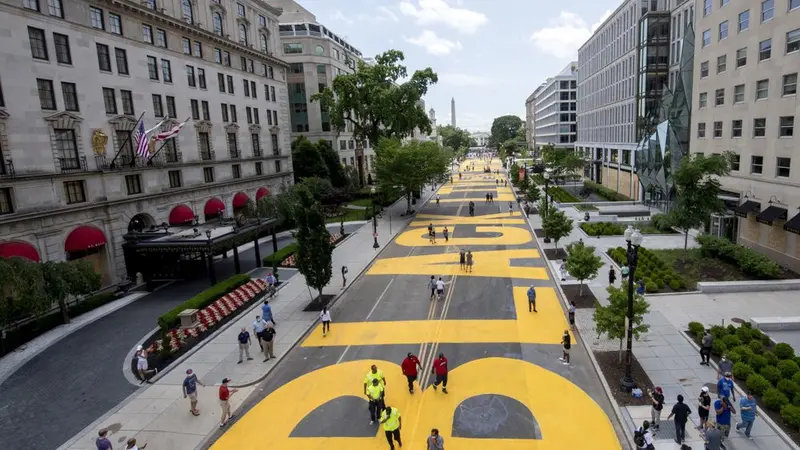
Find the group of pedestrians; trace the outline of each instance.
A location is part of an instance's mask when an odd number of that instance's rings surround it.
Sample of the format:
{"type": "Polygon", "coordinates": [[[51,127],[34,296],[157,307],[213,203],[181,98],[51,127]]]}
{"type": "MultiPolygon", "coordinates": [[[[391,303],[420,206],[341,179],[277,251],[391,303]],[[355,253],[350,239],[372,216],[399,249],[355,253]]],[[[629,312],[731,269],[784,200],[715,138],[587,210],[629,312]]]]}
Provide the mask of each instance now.
{"type": "MultiPolygon", "coordinates": [[[[430,243],[435,244],[436,242],[436,230],[432,223],[428,227],[428,234],[430,243]]],[[[444,225],[443,230],[443,237],[445,238],[445,242],[449,242],[450,233],[448,227],[444,225]]]]}
{"type": "Polygon", "coordinates": [[[460,269],[471,273],[474,263],[474,259],[473,255],[471,251],[465,251],[462,249],[459,253],[459,257],[460,269]]]}
{"type": "MultiPolygon", "coordinates": [[[[262,362],[266,362],[275,357],[274,352],[274,342],[276,334],[275,326],[276,327],[269,300],[265,300],[262,306],[262,315],[257,315],[252,325],[253,333],[265,358],[262,362]]],[[[248,360],[252,360],[249,350],[253,340],[251,335],[245,327],[242,327],[240,332],[237,337],[239,348],[239,359],[238,364],[242,363],[245,357],[248,360]]]]}

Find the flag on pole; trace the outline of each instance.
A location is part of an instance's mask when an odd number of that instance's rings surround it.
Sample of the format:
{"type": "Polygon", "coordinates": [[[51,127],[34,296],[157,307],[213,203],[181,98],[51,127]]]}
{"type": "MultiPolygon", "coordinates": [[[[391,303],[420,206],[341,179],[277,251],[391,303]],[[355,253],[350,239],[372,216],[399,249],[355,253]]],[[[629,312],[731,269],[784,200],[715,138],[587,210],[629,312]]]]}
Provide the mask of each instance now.
{"type": "Polygon", "coordinates": [[[157,141],[164,141],[176,137],[185,124],[185,121],[176,125],[169,130],[164,132],[158,133],[153,137],[157,141]]]}
{"type": "Polygon", "coordinates": [[[136,145],[136,155],[140,157],[146,157],[148,153],[148,144],[147,133],[145,129],[144,121],[142,118],[137,124],[133,132],[132,136],[133,140],[136,145]]]}

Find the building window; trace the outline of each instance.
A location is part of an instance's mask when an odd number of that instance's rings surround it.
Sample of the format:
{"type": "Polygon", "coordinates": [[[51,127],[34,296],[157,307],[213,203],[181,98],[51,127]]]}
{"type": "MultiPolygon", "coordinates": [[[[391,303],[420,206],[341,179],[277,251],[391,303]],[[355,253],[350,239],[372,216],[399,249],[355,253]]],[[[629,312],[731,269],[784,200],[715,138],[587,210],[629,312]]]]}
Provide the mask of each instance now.
{"type": "Polygon", "coordinates": [[[702,34],[702,48],[704,48],[711,44],[711,37],[710,30],[704,30],[702,34]]]}
{"type": "Polygon", "coordinates": [[[99,70],[107,72],[112,72],[110,53],[109,47],[106,45],[97,43],[96,45],[98,61],[99,66],[99,70]]]}
{"type": "Polygon", "coordinates": [[[248,43],[248,33],[247,26],[244,24],[239,24],[239,43],[246,46],[248,43]]]}
{"type": "Polygon", "coordinates": [[[741,32],[746,30],[749,29],[749,16],[750,18],[749,10],[748,10],[741,12],[738,17],[738,31],[741,32]]]}
{"type": "Polygon", "coordinates": [[[169,60],[162,59],[161,61],[162,65],[162,70],[163,78],[164,82],[170,83],[172,82],[171,65],[169,60]]]}
{"type": "Polygon", "coordinates": [[[763,170],[763,157],[761,156],[751,156],[751,164],[750,173],[753,174],[761,174],[763,170]]]}
{"type": "Polygon", "coordinates": [[[10,188],[0,188],[0,214],[10,214],[14,212],[12,201],[11,190],[10,188]]]}
{"type": "Polygon", "coordinates": [[[759,45],[759,61],[763,61],[769,59],[771,56],[771,39],[767,39],[760,42],[759,45]]]}
{"type": "Polygon", "coordinates": [[[223,22],[221,14],[218,12],[213,12],[212,15],[213,30],[216,35],[223,36],[223,22]]]}
{"type": "Polygon", "coordinates": [[[231,166],[232,172],[232,178],[235,179],[240,179],[241,177],[241,167],[239,164],[235,164],[231,166]]]}
{"type": "Polygon", "coordinates": [[[789,0],[789,9],[790,11],[795,9],[800,8],[800,0],[789,0]]]}
{"type": "Polygon", "coordinates": [[[709,71],[709,61],[705,61],[700,63],[700,79],[708,77],[709,71]]]}
{"type": "Polygon", "coordinates": [[[765,137],[766,133],[766,118],[755,118],[753,122],[753,137],[765,137]]]}
{"type": "Polygon", "coordinates": [[[129,195],[141,194],[142,192],[141,182],[140,175],[136,174],[134,175],[126,175],[125,178],[127,193],[129,195]]]}
{"type": "Polygon", "coordinates": [[[727,55],[722,55],[717,58],[717,74],[722,73],[726,71],[727,63],[727,55]]]}
{"type": "Polygon", "coordinates": [[[791,158],[785,157],[776,157],[776,177],[790,177],[790,172],[791,158]]]}
{"type": "Polygon", "coordinates": [[[272,115],[270,110],[268,109],[266,110],[267,118],[267,125],[269,125],[271,126],[273,122],[272,121],[272,115]]]}
{"type": "Polygon", "coordinates": [[[250,82],[251,86],[251,95],[253,99],[257,98],[257,89],[255,80],[250,82]]]}
{"type": "Polygon", "coordinates": [[[731,157],[730,161],[731,165],[731,170],[734,171],[739,171],[740,169],[740,155],[736,154],[732,154],[731,157]]]}
{"type": "Polygon", "coordinates": [[[355,149],[355,144],[354,140],[349,140],[348,143],[348,148],[351,150],[355,149]]]}
{"type": "Polygon", "coordinates": [[[153,31],[151,26],[143,23],[142,28],[142,33],[144,42],[151,44],[155,43],[154,42],[153,37],[153,31]]]}
{"type": "Polygon", "coordinates": [[[48,60],[47,44],[44,30],[31,27],[28,27],[28,33],[32,57],[35,59],[44,60],[48,60]]]}
{"type": "Polygon", "coordinates": [[[190,99],[190,106],[192,118],[194,120],[200,120],[199,104],[198,100],[194,99],[190,99]]]}
{"type": "Polygon", "coordinates": [[[793,137],[794,120],[794,116],[784,116],[779,118],[779,137],[793,137]]]}
{"type": "Polygon", "coordinates": [[[163,48],[167,48],[167,36],[166,31],[161,29],[157,29],[156,32],[156,45],[163,48]]]}
{"type": "Polygon", "coordinates": [[[260,142],[260,138],[259,134],[253,133],[255,134],[251,134],[251,143],[253,151],[253,156],[256,157],[260,157],[262,153],[261,150],[260,142]]]}
{"type": "Polygon", "coordinates": [[[202,50],[202,43],[196,40],[193,44],[193,56],[200,58],[202,58],[203,53],[202,50]]]}
{"type": "Polygon", "coordinates": [[[161,95],[157,94],[152,94],[153,108],[155,117],[160,118],[164,116],[162,99],[161,95]]]}
{"type": "Polygon", "coordinates": [[[82,203],[86,202],[86,195],[83,181],[68,181],[64,183],[64,188],[66,199],[67,204],[73,204],[82,203]]]}
{"type": "Polygon", "coordinates": [[[712,0],[704,0],[703,14],[703,18],[704,17],[708,16],[711,12],[712,6],[712,0]]]}
{"type": "Polygon", "coordinates": [[[727,38],[728,36],[728,21],[724,21],[719,24],[718,31],[718,40],[723,40],[727,38]]]}
{"type": "Polygon", "coordinates": [[[123,75],[129,75],[129,71],[126,50],[118,48],[115,48],[115,56],[118,74],[123,75]]]}
{"type": "Polygon", "coordinates": [[[191,43],[190,39],[184,37],[183,39],[182,37],[182,43],[183,53],[189,55],[191,55],[191,43]]]}
{"type": "Polygon", "coordinates": [[[241,3],[237,3],[237,12],[238,16],[243,17],[245,17],[245,6],[242,4],[241,3]]]}
{"type": "Polygon", "coordinates": [[[238,159],[240,156],[238,146],[237,133],[227,133],[227,142],[229,151],[229,155],[231,159],[238,159]]]}
{"type": "Polygon", "coordinates": [[[736,55],[736,67],[739,68],[745,66],[747,62],[747,48],[742,48],[737,50],[736,55]]]}
{"type": "Polygon", "coordinates": [[[38,12],[40,11],[39,4],[38,0],[23,0],[23,5],[25,8],[33,10],[38,12]]]}
{"type": "Polygon", "coordinates": [[[738,138],[742,137],[743,120],[733,120],[732,123],[731,134],[733,138],[738,138]]]}
{"type": "Polygon", "coordinates": [[[231,122],[237,123],[238,121],[235,105],[230,105],[230,110],[231,122]]]}
{"type": "Polygon", "coordinates": [[[276,134],[271,134],[271,140],[273,156],[280,156],[281,154],[281,149],[279,148],[278,137],[276,134]]]}
{"type": "Polygon", "coordinates": [[[270,86],[271,100],[271,101],[275,102],[276,100],[275,88],[274,86],[270,86]]]}
{"type": "Polygon", "coordinates": [[[715,121],[713,125],[714,129],[713,130],[713,137],[716,138],[720,138],[722,137],[723,129],[723,125],[722,121],[715,121]]]}
{"type": "Polygon", "coordinates": [[[222,121],[225,122],[229,122],[229,117],[228,113],[227,104],[222,103],[221,105],[221,109],[222,121]]]}
{"type": "Polygon", "coordinates": [[[225,83],[225,78],[224,74],[220,73],[218,73],[218,82],[219,90],[222,94],[226,92],[225,83]]]}
{"type": "Polygon", "coordinates": [[[76,141],[75,132],[71,129],[54,129],[56,148],[60,162],[61,169],[73,170],[80,168],[80,164],[76,141]]]}
{"type": "Polygon", "coordinates": [[[274,160],[275,172],[276,173],[281,173],[281,161],[277,160],[275,162],[274,160]]]}
{"type": "Polygon", "coordinates": [[[186,68],[187,82],[189,87],[196,87],[196,80],[194,67],[192,66],[187,65],[186,68]]]}
{"type": "Polygon", "coordinates": [[[764,99],[768,99],[769,85],[769,79],[765,79],[757,81],[756,86],[756,100],[764,99]]]}
{"type": "Polygon", "coordinates": [[[159,75],[157,59],[151,56],[147,56],[148,67],[149,77],[150,80],[159,80],[159,75]]]}
{"type": "Polygon", "coordinates": [[[707,105],[707,93],[705,92],[703,92],[699,94],[699,108],[701,109],[706,107],[707,105]]]}
{"type": "Polygon", "coordinates": [[[223,59],[223,64],[228,67],[231,67],[231,62],[230,53],[227,51],[223,51],[223,56],[222,61],[223,59]]]}
{"type": "Polygon", "coordinates": [[[262,162],[256,162],[255,165],[255,172],[257,176],[263,175],[263,166],[262,162]]]}
{"type": "Polygon", "coordinates": [[[260,124],[260,122],[259,113],[257,108],[253,108],[253,120],[255,124],[260,124]]]}
{"type": "Polygon", "coordinates": [[[202,113],[203,117],[203,120],[209,121],[210,120],[210,116],[209,103],[206,101],[202,101],[201,104],[202,113]]]}
{"type": "Polygon", "coordinates": [[[206,89],[207,87],[206,83],[205,70],[201,68],[197,68],[199,87],[202,89],[206,89]]]}
{"type": "Polygon", "coordinates": [[[181,170],[174,170],[168,172],[168,176],[170,188],[181,188],[182,184],[181,170]]]}
{"type": "Polygon", "coordinates": [[[284,54],[302,54],[303,52],[303,44],[301,43],[285,43],[283,46],[284,54]]]}
{"type": "Polygon", "coordinates": [[[764,22],[769,20],[774,17],[774,0],[764,0],[761,4],[761,21],[764,22]]]}
{"type": "Polygon", "coordinates": [[[182,3],[182,16],[184,21],[190,24],[194,24],[193,12],[193,8],[191,0],[182,0],[181,5],[182,3]]]}
{"type": "Polygon", "coordinates": [[[276,126],[278,126],[278,114],[276,110],[274,110],[272,111],[273,115],[273,124],[276,126]]]}
{"type": "Polygon", "coordinates": [[[741,103],[743,103],[745,99],[745,87],[744,83],[739,85],[734,86],[734,104],[741,103]]]}
{"type": "Polygon", "coordinates": [[[166,96],[167,113],[171,118],[175,118],[177,117],[175,99],[173,96],[166,96]]]}
{"type": "Polygon", "coordinates": [[[719,106],[724,105],[725,93],[725,89],[723,88],[721,89],[717,89],[715,92],[715,106],[719,106]]]}
{"type": "Polygon", "coordinates": [[[246,97],[250,97],[250,88],[249,81],[245,79],[243,79],[243,84],[244,96],[246,97]]]}
{"type": "Polygon", "coordinates": [[[114,89],[108,88],[103,88],[103,97],[105,110],[106,114],[117,114],[117,108],[114,89]]]}
{"type": "Polygon", "coordinates": [[[234,89],[233,81],[233,77],[229,75],[225,78],[227,78],[227,89],[229,94],[235,94],[234,89]]]}
{"type": "MultiPolygon", "coordinates": [[[[268,38],[265,34],[261,33],[260,36],[260,47],[262,52],[267,53],[269,52],[268,38]]],[[[266,70],[265,73],[266,75],[266,70]]]]}
{"type": "Polygon", "coordinates": [[[787,32],[786,37],[786,53],[797,52],[800,48],[800,28],[787,32]]]}
{"type": "Polygon", "coordinates": [[[246,120],[248,124],[252,124],[253,123],[252,114],[252,108],[248,106],[247,108],[246,106],[246,120]]]}
{"type": "Polygon", "coordinates": [[[98,29],[105,30],[103,10],[95,7],[90,7],[90,19],[92,27],[98,29]]]}
{"type": "Polygon", "coordinates": [[[71,53],[68,36],[61,34],[53,33],[54,42],[55,46],[57,62],[63,64],[72,64],[71,53]]]}
{"type": "Polygon", "coordinates": [[[783,85],[782,94],[783,96],[792,95],[796,95],[797,91],[797,83],[798,73],[788,74],[783,76],[783,85]]]}
{"type": "Polygon", "coordinates": [[[52,80],[37,79],[37,86],[41,109],[46,110],[55,110],[57,109],[53,84],[52,80]]]}
{"type": "Polygon", "coordinates": [[[240,69],[243,71],[247,71],[247,58],[244,56],[240,56],[240,69]]]}
{"type": "Polygon", "coordinates": [[[121,97],[123,114],[130,115],[134,115],[135,113],[133,100],[132,96],[132,92],[128,90],[120,90],[121,97]]]}
{"type": "Polygon", "coordinates": [[[157,5],[156,0],[146,0],[143,2],[149,9],[153,10],[157,10],[157,5]]]}
{"type": "Polygon", "coordinates": [[[210,138],[208,132],[198,132],[198,147],[200,152],[201,160],[211,160],[212,156],[210,144],[210,138]]]}
{"type": "Polygon", "coordinates": [[[79,112],[79,106],[77,94],[76,83],[63,82],[61,83],[62,89],[62,93],[64,100],[64,107],[66,111],[79,112]]]}
{"type": "Polygon", "coordinates": [[[121,17],[118,15],[113,13],[109,13],[109,31],[114,34],[121,35],[123,34],[121,21],[121,17]]]}
{"type": "Polygon", "coordinates": [[[204,167],[203,170],[204,177],[204,181],[207,183],[213,183],[214,181],[214,168],[212,167],[204,167]]]}

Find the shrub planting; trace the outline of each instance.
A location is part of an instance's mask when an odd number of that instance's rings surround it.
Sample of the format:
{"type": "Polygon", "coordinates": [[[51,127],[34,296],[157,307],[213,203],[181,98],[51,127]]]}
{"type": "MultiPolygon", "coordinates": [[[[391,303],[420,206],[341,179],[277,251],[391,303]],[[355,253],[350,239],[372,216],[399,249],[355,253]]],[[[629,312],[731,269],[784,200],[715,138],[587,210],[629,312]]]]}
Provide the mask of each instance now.
{"type": "Polygon", "coordinates": [[[792,405],[784,405],[780,411],[780,416],[784,423],[792,429],[796,431],[796,430],[800,429],[800,406],[792,405]]]}
{"type": "Polygon", "coordinates": [[[557,202],[562,203],[577,203],[581,202],[581,200],[569,192],[559,187],[550,185],[548,188],[550,196],[557,202]]]}
{"type": "Polygon", "coordinates": [[[783,270],[778,264],[768,258],[753,250],[731,242],[726,239],[704,234],[696,237],[696,241],[701,245],[701,252],[704,256],[717,258],[728,262],[737,266],[746,274],[758,279],[777,279],[782,277],[783,270]]]}
{"type": "Polygon", "coordinates": [[[775,355],[781,360],[789,360],[795,358],[795,353],[793,348],[789,344],[783,343],[778,343],[772,350],[775,355]]]}
{"type": "Polygon", "coordinates": [[[754,372],[753,368],[747,364],[742,362],[736,362],[733,367],[733,375],[735,379],[740,380],[747,380],[749,376],[753,374],[754,372]]]}
{"type": "Polygon", "coordinates": [[[763,368],[758,372],[773,385],[774,385],[782,378],[780,370],[776,366],[769,365],[763,368]]]}
{"type": "Polygon", "coordinates": [[[757,395],[762,395],[765,391],[771,387],[771,383],[767,379],[762,376],[758,374],[753,374],[748,377],[746,382],[747,388],[757,395]]]}
{"type": "Polygon", "coordinates": [[[225,295],[233,291],[237,288],[249,282],[252,278],[247,274],[237,274],[203,291],[164,314],[158,318],[158,325],[165,331],[177,326],[180,324],[179,314],[186,309],[194,309],[201,310],[225,295]]]}
{"type": "Polygon", "coordinates": [[[781,379],[777,384],[777,389],[784,393],[788,398],[793,399],[800,389],[797,383],[789,379],[781,379]]]}
{"type": "Polygon", "coordinates": [[[588,180],[584,180],[584,187],[588,189],[607,200],[612,201],[630,201],[630,198],[620,193],[616,192],[601,185],[588,180]]]}
{"type": "Polygon", "coordinates": [[[768,388],[764,393],[762,398],[763,404],[767,406],[770,410],[779,411],[785,405],[789,404],[789,400],[784,393],[779,390],[775,388],[768,388]]]}
{"type": "MultiPolygon", "coordinates": [[[[680,290],[685,288],[686,284],[683,278],[676,271],[657,256],[645,248],[639,248],[637,268],[635,275],[635,281],[642,280],[645,282],[645,288],[647,293],[656,293],[668,286],[674,290],[680,290]],[[677,289],[672,287],[677,285],[677,289]]],[[[626,250],[622,247],[618,247],[613,249],[608,249],[607,254],[619,265],[621,266],[627,263],[626,250]]]]}
{"type": "Polygon", "coordinates": [[[783,360],[778,363],[777,367],[781,374],[781,377],[787,379],[792,379],[794,375],[800,371],[800,367],[792,360],[783,360]]]}

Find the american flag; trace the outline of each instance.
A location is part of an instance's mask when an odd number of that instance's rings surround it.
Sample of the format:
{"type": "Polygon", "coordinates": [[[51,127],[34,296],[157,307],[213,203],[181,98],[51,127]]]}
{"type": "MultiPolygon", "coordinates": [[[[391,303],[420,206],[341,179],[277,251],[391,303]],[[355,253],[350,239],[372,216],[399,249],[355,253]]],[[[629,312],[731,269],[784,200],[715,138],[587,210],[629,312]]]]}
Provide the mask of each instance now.
{"type": "Polygon", "coordinates": [[[144,121],[142,118],[138,123],[133,133],[132,138],[136,145],[136,155],[140,157],[146,157],[148,154],[148,144],[147,133],[145,129],[144,121]]]}

